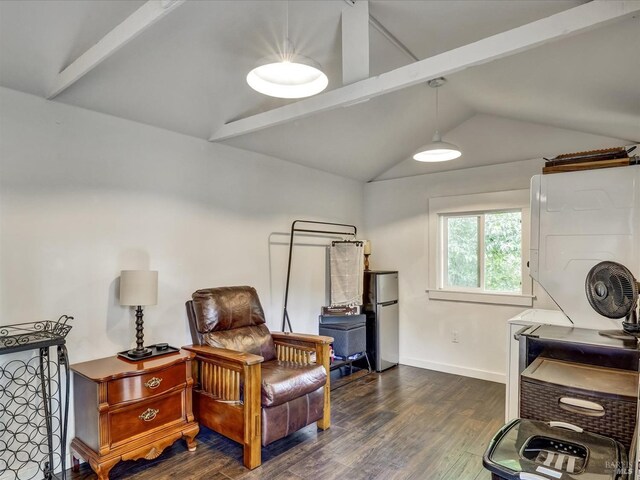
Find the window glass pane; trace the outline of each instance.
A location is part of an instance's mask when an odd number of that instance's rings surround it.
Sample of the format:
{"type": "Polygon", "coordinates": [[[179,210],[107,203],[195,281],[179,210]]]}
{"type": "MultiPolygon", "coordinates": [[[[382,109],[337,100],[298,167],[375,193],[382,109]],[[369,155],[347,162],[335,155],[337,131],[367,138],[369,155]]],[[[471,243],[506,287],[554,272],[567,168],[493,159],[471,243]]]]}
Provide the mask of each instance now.
{"type": "Polygon", "coordinates": [[[478,246],[478,216],[468,216],[464,217],[447,217],[448,236],[447,255],[448,260],[447,265],[448,285],[455,287],[473,287],[477,288],[480,286],[479,271],[478,246]]]}
{"type": "Polygon", "coordinates": [[[521,238],[522,234],[521,219],[521,212],[500,212],[498,213],[486,213],[485,218],[485,229],[484,233],[485,239],[485,290],[505,292],[521,292],[522,266],[521,238]]]}

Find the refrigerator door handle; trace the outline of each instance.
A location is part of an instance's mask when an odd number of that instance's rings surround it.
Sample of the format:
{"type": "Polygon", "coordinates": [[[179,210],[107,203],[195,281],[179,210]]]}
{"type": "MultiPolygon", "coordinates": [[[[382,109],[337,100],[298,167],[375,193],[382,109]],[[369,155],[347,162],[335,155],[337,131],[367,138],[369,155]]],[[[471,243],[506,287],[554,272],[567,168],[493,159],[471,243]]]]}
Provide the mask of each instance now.
{"type": "Polygon", "coordinates": [[[378,305],[383,306],[381,307],[393,305],[398,303],[398,300],[392,300],[394,301],[390,301],[378,304],[378,305]]]}

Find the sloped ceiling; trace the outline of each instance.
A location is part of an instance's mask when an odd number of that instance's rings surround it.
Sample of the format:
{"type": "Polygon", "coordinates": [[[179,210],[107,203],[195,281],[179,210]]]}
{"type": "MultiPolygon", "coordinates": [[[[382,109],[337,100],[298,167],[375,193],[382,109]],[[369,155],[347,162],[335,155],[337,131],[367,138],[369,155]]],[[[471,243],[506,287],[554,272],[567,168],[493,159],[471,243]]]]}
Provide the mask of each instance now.
{"type": "Polygon", "coordinates": [[[407,158],[377,177],[376,180],[382,180],[453,170],[546,157],[552,157],[561,152],[572,152],[593,149],[621,146],[621,140],[546,125],[527,122],[485,114],[476,114],[448,132],[447,139],[460,147],[465,154],[459,158],[445,163],[428,163],[416,162],[411,158],[407,158]]]}
{"type": "Polygon", "coordinates": [[[461,72],[455,76],[452,88],[455,94],[477,111],[636,141],[640,141],[640,18],[630,18],[605,27],[461,72]]]}
{"type": "MultiPolygon", "coordinates": [[[[260,95],[249,88],[243,78],[258,59],[277,50],[283,38],[286,1],[196,1],[189,0],[125,46],[54,100],[206,139],[225,123],[289,103],[260,95]]],[[[440,128],[447,138],[460,134],[464,149],[469,127],[482,131],[481,113],[615,137],[614,143],[640,140],[640,101],[634,81],[640,76],[638,56],[640,20],[636,18],[453,75],[441,92],[440,128]]],[[[311,167],[362,180],[423,173],[424,166],[402,166],[414,149],[429,140],[435,128],[433,90],[419,85],[360,104],[228,140],[229,145],[268,154],[311,167]]],[[[59,72],[144,2],[140,1],[85,0],[0,1],[0,85],[45,97],[59,72]]],[[[397,1],[370,1],[370,12],[421,59],[539,19],[585,2],[579,0],[483,1],[397,1]]],[[[324,1],[297,1],[289,3],[290,35],[299,52],[319,60],[329,77],[329,89],[341,87],[341,43],[340,14],[346,3],[341,0],[324,1]]],[[[375,30],[370,28],[371,75],[375,75],[409,63],[410,59],[375,30]]],[[[437,168],[450,169],[506,157],[476,143],[473,152],[463,152],[469,163],[443,165],[437,168]]],[[[493,122],[496,138],[515,129],[499,119],[493,122]]],[[[553,153],[543,139],[537,151],[528,151],[527,158],[553,153]]]]}
{"type": "MultiPolygon", "coordinates": [[[[314,115],[305,119],[234,138],[223,143],[250,150],[263,152],[283,159],[362,180],[371,180],[387,170],[390,166],[403,160],[414,150],[427,142],[436,126],[433,113],[435,106],[434,90],[425,85],[421,85],[374,98],[367,102],[314,115]]],[[[440,124],[443,131],[448,131],[474,114],[468,103],[462,102],[456,97],[441,98],[440,124]]]]}

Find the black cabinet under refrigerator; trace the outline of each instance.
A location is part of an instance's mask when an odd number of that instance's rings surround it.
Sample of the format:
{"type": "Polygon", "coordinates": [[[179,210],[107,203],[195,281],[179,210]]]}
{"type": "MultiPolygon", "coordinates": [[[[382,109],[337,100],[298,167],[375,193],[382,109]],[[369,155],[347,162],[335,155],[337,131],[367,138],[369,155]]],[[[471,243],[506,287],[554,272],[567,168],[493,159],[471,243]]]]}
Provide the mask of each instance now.
{"type": "Polygon", "coordinates": [[[398,271],[364,271],[364,312],[367,318],[367,353],[374,369],[379,372],[397,365],[399,361],[399,313],[398,290],[398,271]]]}

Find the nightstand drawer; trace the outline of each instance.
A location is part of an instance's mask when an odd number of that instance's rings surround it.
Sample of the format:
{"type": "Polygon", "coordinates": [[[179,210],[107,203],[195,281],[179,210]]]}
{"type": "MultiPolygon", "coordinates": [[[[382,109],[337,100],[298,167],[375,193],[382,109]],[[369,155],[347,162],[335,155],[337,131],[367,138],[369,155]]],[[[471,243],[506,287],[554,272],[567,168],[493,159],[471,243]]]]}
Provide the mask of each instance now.
{"type": "Polygon", "coordinates": [[[135,436],[162,426],[166,424],[184,419],[183,402],[183,391],[181,390],[162,397],[142,402],[138,402],[135,406],[129,406],[112,412],[109,419],[112,445],[122,441],[127,441],[135,436]]]}
{"type": "Polygon", "coordinates": [[[141,399],[162,393],[186,382],[186,369],[184,364],[179,364],[169,368],[152,373],[113,380],[108,383],[108,389],[107,396],[109,405],[113,405],[124,402],[141,399]]]}

